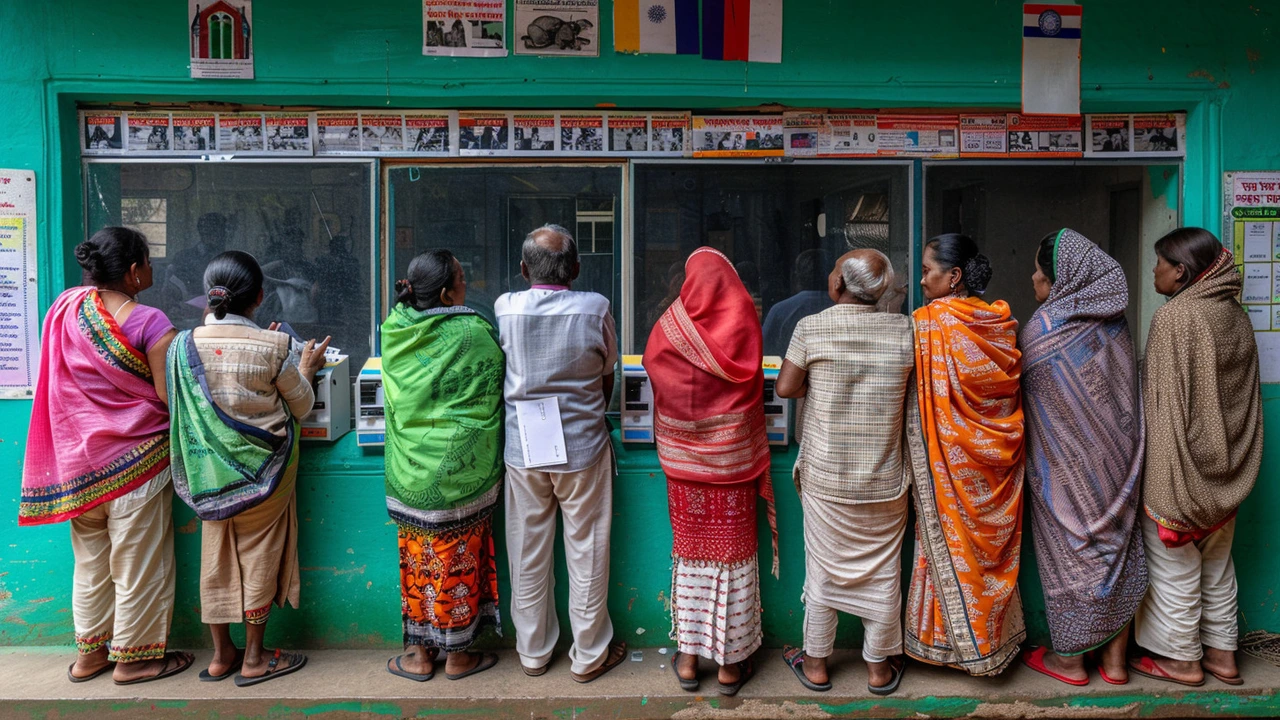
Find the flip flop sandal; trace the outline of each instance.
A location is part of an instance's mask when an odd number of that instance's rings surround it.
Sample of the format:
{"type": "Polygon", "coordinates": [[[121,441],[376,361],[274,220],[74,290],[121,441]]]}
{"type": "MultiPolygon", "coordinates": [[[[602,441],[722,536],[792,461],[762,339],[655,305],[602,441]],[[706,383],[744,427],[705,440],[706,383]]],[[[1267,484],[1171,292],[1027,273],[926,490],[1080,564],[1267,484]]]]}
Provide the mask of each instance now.
{"type": "Polygon", "coordinates": [[[473,668],[459,673],[453,674],[445,673],[448,680],[459,680],[484,671],[493,667],[498,663],[498,655],[494,653],[484,653],[473,668]]]}
{"type": "Polygon", "coordinates": [[[740,670],[740,678],[737,682],[730,684],[719,683],[718,693],[723,696],[730,697],[735,696],[748,681],[754,676],[756,669],[754,663],[749,659],[737,663],[740,670]]]}
{"type": "Polygon", "coordinates": [[[1103,666],[1098,665],[1098,670],[1099,674],[1104,681],[1105,682],[1112,685],[1126,685],[1129,683],[1129,679],[1127,678],[1122,681],[1116,680],[1110,677],[1103,666]]]}
{"type": "Polygon", "coordinates": [[[589,673],[583,674],[571,673],[571,677],[577,682],[583,684],[592,682],[619,665],[626,659],[627,655],[626,649],[627,647],[626,642],[610,643],[607,657],[604,664],[589,673]],[[617,652],[617,656],[614,660],[615,649],[617,652]]]}
{"type": "Polygon", "coordinates": [[[696,677],[692,679],[687,679],[680,675],[678,667],[678,660],[684,654],[677,651],[674,654],[671,663],[672,669],[678,680],[680,686],[683,690],[691,692],[697,691],[700,686],[700,679],[696,677]]]}
{"type": "Polygon", "coordinates": [[[72,663],[68,668],[67,672],[68,680],[73,683],[80,683],[87,682],[96,678],[109,671],[114,669],[115,663],[109,663],[87,676],[81,677],[74,676],[72,672],[76,663],[72,663]]]}
{"type": "Polygon", "coordinates": [[[185,652],[171,651],[165,653],[164,658],[165,663],[161,672],[153,676],[125,681],[114,681],[116,685],[124,686],[149,682],[176,675],[190,668],[194,663],[194,655],[185,652]],[[176,658],[180,662],[170,669],[169,662],[170,658],[176,658]]]}
{"type": "Polygon", "coordinates": [[[247,687],[271,680],[295,672],[305,666],[308,656],[298,653],[284,653],[280,650],[276,649],[272,658],[268,663],[268,669],[263,675],[254,677],[246,677],[241,674],[236,676],[234,682],[237,687],[247,687]],[[282,658],[292,660],[291,664],[279,669],[279,663],[282,658]]]}
{"type": "Polygon", "coordinates": [[[233,676],[242,668],[244,655],[244,650],[237,650],[237,657],[227,671],[220,675],[215,676],[210,674],[207,668],[202,670],[198,677],[201,682],[216,682],[221,681],[233,676]]]}
{"type": "Polygon", "coordinates": [[[1198,682],[1185,681],[1172,676],[1158,666],[1152,658],[1145,655],[1129,662],[1130,671],[1140,675],[1154,679],[1191,687],[1199,687],[1206,683],[1203,678],[1198,682]]]}
{"type": "Polygon", "coordinates": [[[419,674],[408,671],[403,668],[402,663],[403,654],[393,657],[394,664],[394,668],[389,660],[387,666],[387,671],[396,676],[401,677],[418,682],[425,682],[431,680],[434,676],[434,661],[432,671],[427,673],[419,674]]]}
{"type": "Polygon", "coordinates": [[[1048,648],[1043,646],[1034,646],[1027,649],[1022,656],[1022,662],[1031,669],[1061,682],[1074,686],[1086,686],[1090,683],[1087,677],[1082,680],[1069,677],[1048,669],[1044,662],[1044,656],[1048,653],[1048,648]]]}
{"type": "Polygon", "coordinates": [[[536,668],[530,668],[520,665],[525,674],[530,677],[539,677],[545,675],[549,670],[551,663],[549,660],[546,664],[536,668]]]}
{"type": "Polygon", "coordinates": [[[1235,686],[1239,686],[1244,684],[1244,679],[1240,676],[1225,676],[1210,670],[1206,671],[1221,682],[1228,685],[1235,686]]]}
{"type": "Polygon", "coordinates": [[[899,688],[902,678],[905,673],[906,663],[903,659],[900,664],[894,665],[891,660],[890,664],[893,671],[893,675],[891,680],[888,684],[881,686],[873,686],[868,683],[868,691],[877,696],[886,696],[892,694],[899,688]]]}
{"type": "Polygon", "coordinates": [[[829,682],[820,684],[809,679],[803,669],[803,665],[807,658],[803,648],[784,646],[783,660],[792,670],[800,681],[807,689],[818,692],[825,692],[831,690],[833,685],[829,682]]]}

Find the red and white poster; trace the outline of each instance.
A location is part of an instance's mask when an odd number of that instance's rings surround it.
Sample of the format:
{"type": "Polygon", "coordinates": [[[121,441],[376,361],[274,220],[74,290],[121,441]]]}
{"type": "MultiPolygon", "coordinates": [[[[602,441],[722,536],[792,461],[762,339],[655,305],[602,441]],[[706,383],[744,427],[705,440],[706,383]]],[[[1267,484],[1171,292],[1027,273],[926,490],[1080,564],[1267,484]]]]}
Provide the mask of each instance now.
{"type": "Polygon", "coordinates": [[[851,157],[877,155],[879,146],[879,134],[877,117],[875,113],[855,112],[834,112],[825,114],[825,126],[819,137],[819,157],[851,157]]]}
{"type": "Polygon", "coordinates": [[[360,112],[361,134],[361,152],[369,154],[394,154],[404,152],[404,119],[401,113],[360,112]]]}
{"type": "Polygon", "coordinates": [[[262,113],[219,113],[218,118],[218,137],[217,144],[220,153],[255,153],[264,151],[263,118],[262,113]]]}
{"type": "Polygon", "coordinates": [[[252,0],[188,0],[188,16],[190,77],[205,79],[254,79],[252,0]]]}
{"type": "Polygon", "coordinates": [[[465,156],[498,156],[510,154],[510,117],[507,113],[495,111],[460,112],[458,121],[459,129],[459,154],[465,156]]]}
{"type": "Polygon", "coordinates": [[[599,112],[590,112],[586,113],[562,113],[558,114],[559,126],[560,154],[575,155],[594,155],[604,153],[606,146],[604,114],[599,112]]]}
{"type": "Polygon", "coordinates": [[[266,144],[266,151],[273,154],[292,155],[311,155],[313,151],[312,131],[309,112],[279,112],[265,114],[266,144]]]}
{"type": "Polygon", "coordinates": [[[423,54],[431,56],[478,57],[505,57],[508,53],[506,39],[507,30],[506,19],[507,5],[506,0],[423,0],[423,54]]]}
{"type": "Polygon", "coordinates": [[[964,158],[977,158],[1008,157],[1007,115],[995,114],[961,115],[959,120],[960,144],[960,156],[964,158]]]}
{"type": "Polygon", "coordinates": [[[359,153],[361,148],[359,113],[355,111],[336,111],[334,112],[320,112],[316,114],[316,153],[322,155],[359,153]]]}
{"type": "Polygon", "coordinates": [[[404,117],[405,125],[405,151],[417,155],[448,156],[456,153],[456,148],[452,140],[452,128],[456,123],[448,111],[424,111],[406,113],[404,117]]]}
{"type": "Polygon", "coordinates": [[[1082,138],[1082,118],[1078,115],[1036,115],[1008,114],[1007,119],[1010,157],[1033,158],[1048,158],[1081,157],[1083,153],[1082,138]]]}
{"type": "Polygon", "coordinates": [[[784,155],[784,119],[782,115],[768,115],[746,116],[694,116],[693,121],[693,157],[719,158],[738,157],[779,157],[784,155]]]}
{"type": "Polygon", "coordinates": [[[618,113],[609,113],[607,121],[608,148],[611,153],[620,154],[642,154],[647,152],[649,144],[648,115],[644,114],[618,113]]]}
{"type": "Polygon", "coordinates": [[[168,153],[172,152],[171,134],[171,117],[169,112],[135,112],[131,111],[126,114],[126,150],[130,153],[168,153]]]}
{"type": "Polygon", "coordinates": [[[80,112],[81,122],[82,152],[84,155],[119,154],[124,152],[124,130],[123,112],[116,110],[85,110],[80,112]]]}
{"type": "Polygon", "coordinates": [[[525,156],[554,154],[557,148],[556,114],[552,112],[527,112],[525,113],[515,113],[512,117],[511,155],[525,156]]]}
{"type": "Polygon", "coordinates": [[[877,114],[878,144],[878,154],[914,157],[953,158],[958,156],[958,116],[948,114],[905,114],[877,114]]]}
{"type": "Polygon", "coordinates": [[[176,153],[197,155],[212,152],[216,149],[216,117],[215,113],[183,112],[175,112],[172,116],[172,150],[176,153]]]}

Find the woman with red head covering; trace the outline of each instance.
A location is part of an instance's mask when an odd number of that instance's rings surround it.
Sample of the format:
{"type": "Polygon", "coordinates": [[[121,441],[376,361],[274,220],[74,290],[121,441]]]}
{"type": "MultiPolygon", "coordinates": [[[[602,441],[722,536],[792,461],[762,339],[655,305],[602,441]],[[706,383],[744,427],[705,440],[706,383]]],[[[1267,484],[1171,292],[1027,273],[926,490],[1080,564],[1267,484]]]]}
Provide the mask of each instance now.
{"type": "Polygon", "coordinates": [[[720,694],[734,695],[754,672],[747,660],[762,642],[757,553],[756,494],[766,498],[774,541],[773,573],[777,574],[775,521],[769,472],[769,455],[763,410],[762,333],[754,302],[726,256],[706,246],[695,251],[685,264],[686,278],[678,297],[660,318],[647,343],[644,363],[654,391],[656,448],[668,482],[669,508],[673,531],[672,636],[679,646],[672,665],[684,690],[697,690],[697,655],[719,664],[720,694]]]}

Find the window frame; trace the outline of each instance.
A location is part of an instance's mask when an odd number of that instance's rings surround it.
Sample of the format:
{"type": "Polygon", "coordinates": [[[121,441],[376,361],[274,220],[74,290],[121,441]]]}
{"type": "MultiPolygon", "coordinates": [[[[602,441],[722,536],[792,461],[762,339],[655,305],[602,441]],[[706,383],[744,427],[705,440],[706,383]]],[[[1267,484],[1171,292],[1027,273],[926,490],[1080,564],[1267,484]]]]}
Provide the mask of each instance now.
{"type": "MultiPolygon", "coordinates": [[[[369,258],[369,298],[370,302],[369,335],[370,358],[380,356],[377,333],[381,320],[379,301],[383,294],[380,284],[381,275],[379,271],[380,243],[384,241],[379,231],[380,218],[379,209],[379,165],[378,158],[330,156],[308,157],[274,157],[230,158],[223,156],[174,156],[147,158],[112,156],[81,157],[82,184],[81,191],[81,223],[84,235],[77,242],[88,238],[93,230],[89,223],[89,166],[97,164],[105,165],[148,164],[156,165],[201,164],[236,165],[259,165],[300,164],[319,165],[350,164],[365,165],[368,169],[370,254],[369,258]]],[[[360,368],[352,368],[353,378],[360,368]]]]}

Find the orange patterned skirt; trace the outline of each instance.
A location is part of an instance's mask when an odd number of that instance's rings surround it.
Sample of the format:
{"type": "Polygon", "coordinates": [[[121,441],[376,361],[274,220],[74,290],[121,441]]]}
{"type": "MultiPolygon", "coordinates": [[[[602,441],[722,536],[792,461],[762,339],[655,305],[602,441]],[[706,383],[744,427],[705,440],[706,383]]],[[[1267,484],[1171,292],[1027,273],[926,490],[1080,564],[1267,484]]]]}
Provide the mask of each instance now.
{"type": "Polygon", "coordinates": [[[500,628],[498,605],[498,586],[492,526],[492,508],[447,529],[428,530],[401,523],[399,527],[399,546],[404,644],[439,648],[447,652],[466,650],[486,624],[500,628]]]}

